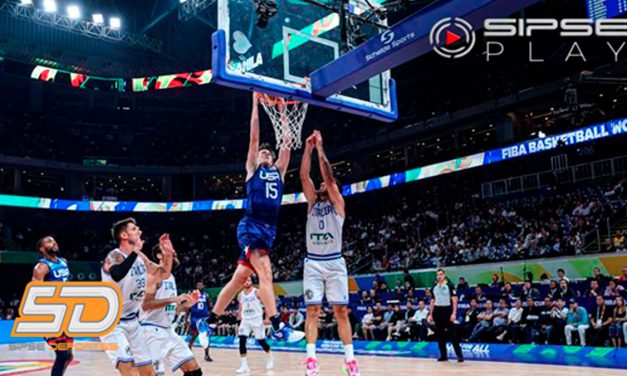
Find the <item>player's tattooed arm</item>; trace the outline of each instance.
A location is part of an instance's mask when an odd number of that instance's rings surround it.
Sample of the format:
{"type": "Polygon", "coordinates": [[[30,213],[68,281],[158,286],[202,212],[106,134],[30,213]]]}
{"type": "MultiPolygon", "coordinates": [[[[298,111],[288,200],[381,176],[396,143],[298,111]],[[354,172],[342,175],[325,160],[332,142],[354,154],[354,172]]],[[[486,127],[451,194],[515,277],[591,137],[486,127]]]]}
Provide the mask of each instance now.
{"type": "Polygon", "coordinates": [[[316,144],[316,150],[317,148],[321,174],[326,185],[329,198],[336,208],[341,216],[345,218],[345,203],[341,191],[341,187],[339,187],[335,178],[334,175],[333,169],[327,157],[324,149],[322,135],[317,129],[314,132],[316,144]]]}
{"type": "Polygon", "coordinates": [[[32,281],[44,281],[44,280],[46,276],[49,272],[49,270],[48,266],[44,263],[41,262],[36,264],[33,270],[32,279],[32,281]]]}
{"type": "Polygon", "coordinates": [[[309,205],[309,211],[314,203],[315,203],[316,197],[315,187],[310,175],[311,165],[312,152],[315,147],[315,135],[312,135],[307,138],[305,145],[305,149],[302,157],[300,171],[300,178],[303,189],[303,192],[307,201],[309,205]]]}
{"type": "Polygon", "coordinates": [[[250,126],[249,149],[248,148],[247,160],[246,164],[247,176],[246,180],[250,179],[254,174],[257,168],[257,161],[259,149],[260,131],[259,123],[258,100],[257,93],[253,92],[253,101],[251,113],[250,126]]]}
{"type": "Polygon", "coordinates": [[[104,261],[103,270],[111,275],[112,279],[116,282],[118,282],[124,278],[127,275],[138,256],[137,253],[133,252],[125,258],[123,256],[120,252],[115,251],[111,251],[107,256],[104,261]]]}

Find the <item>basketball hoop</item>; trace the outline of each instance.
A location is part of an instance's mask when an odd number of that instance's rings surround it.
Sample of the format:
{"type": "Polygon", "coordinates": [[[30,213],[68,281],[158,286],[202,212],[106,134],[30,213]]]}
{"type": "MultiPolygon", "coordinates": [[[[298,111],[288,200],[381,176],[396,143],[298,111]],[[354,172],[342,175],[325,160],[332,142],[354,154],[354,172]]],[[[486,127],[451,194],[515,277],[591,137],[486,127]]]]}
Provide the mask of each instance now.
{"type": "Polygon", "coordinates": [[[302,128],[308,107],[308,103],[291,100],[285,98],[272,96],[262,93],[256,93],[259,101],[270,118],[274,128],[277,146],[278,149],[288,148],[297,149],[302,146],[301,136],[302,128]]]}

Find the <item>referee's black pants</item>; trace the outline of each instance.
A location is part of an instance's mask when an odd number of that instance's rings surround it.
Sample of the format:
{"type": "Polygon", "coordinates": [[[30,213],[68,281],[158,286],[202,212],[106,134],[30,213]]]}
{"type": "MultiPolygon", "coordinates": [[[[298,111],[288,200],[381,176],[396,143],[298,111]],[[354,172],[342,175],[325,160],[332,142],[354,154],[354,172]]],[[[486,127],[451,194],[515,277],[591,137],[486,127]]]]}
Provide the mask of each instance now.
{"type": "Polygon", "coordinates": [[[435,330],[441,359],[446,359],[448,358],[446,346],[448,336],[453,345],[455,353],[458,359],[462,359],[463,356],[458,337],[454,325],[450,320],[450,317],[452,313],[452,306],[434,306],[433,318],[435,326],[435,330]]]}

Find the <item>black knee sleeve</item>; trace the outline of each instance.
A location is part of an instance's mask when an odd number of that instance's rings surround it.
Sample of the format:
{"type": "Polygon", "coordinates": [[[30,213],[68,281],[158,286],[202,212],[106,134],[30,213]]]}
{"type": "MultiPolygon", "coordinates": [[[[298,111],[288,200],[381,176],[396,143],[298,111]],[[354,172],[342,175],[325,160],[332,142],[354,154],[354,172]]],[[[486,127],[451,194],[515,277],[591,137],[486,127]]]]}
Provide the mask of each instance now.
{"type": "Polygon", "coordinates": [[[260,339],[262,340],[257,340],[257,341],[262,348],[265,352],[269,352],[270,348],[269,344],[267,343],[265,339],[260,339]]]}
{"type": "Polygon", "coordinates": [[[247,352],[246,345],[247,337],[243,336],[239,336],[239,347],[240,355],[245,355],[247,352]]]}
{"type": "Polygon", "coordinates": [[[64,351],[58,350],[55,351],[56,357],[51,372],[51,376],[62,376],[64,372],[67,362],[71,361],[72,357],[70,351],[64,351]]]}
{"type": "Polygon", "coordinates": [[[201,369],[197,369],[197,370],[186,372],[184,372],[184,376],[200,376],[202,375],[202,371],[201,369]]]}

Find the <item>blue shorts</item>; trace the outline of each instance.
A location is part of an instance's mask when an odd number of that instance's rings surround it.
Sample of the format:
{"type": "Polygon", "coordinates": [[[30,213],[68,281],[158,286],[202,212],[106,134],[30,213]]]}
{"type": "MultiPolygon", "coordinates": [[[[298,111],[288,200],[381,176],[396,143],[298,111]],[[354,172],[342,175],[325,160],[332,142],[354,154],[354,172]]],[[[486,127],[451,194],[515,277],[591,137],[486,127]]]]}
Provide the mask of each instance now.
{"type": "Polygon", "coordinates": [[[249,261],[251,253],[256,250],[263,250],[267,253],[270,253],[272,247],[276,236],[276,227],[261,222],[249,217],[245,217],[238,223],[237,234],[238,241],[241,251],[238,263],[248,267],[254,271],[254,269],[249,261]]]}
{"type": "Polygon", "coordinates": [[[190,322],[189,331],[192,332],[198,332],[197,323],[198,320],[207,318],[207,316],[202,316],[194,317],[196,316],[191,316],[190,318],[190,322]]]}

